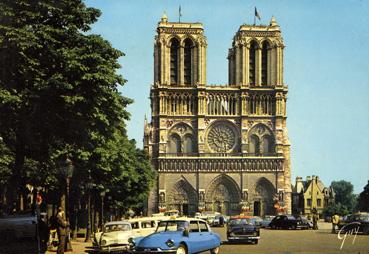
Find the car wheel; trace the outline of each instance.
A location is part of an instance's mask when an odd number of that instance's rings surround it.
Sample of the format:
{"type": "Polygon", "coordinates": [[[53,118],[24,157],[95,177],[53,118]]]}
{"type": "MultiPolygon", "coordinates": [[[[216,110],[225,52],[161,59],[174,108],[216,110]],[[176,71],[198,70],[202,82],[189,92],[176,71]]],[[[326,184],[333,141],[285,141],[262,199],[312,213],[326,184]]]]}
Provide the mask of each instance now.
{"type": "Polygon", "coordinates": [[[213,254],[218,254],[219,252],[219,247],[217,247],[215,248],[210,250],[210,253],[213,254]]]}
{"type": "Polygon", "coordinates": [[[176,254],[187,254],[187,249],[185,245],[181,244],[180,244],[176,252],[176,254]]]}
{"type": "Polygon", "coordinates": [[[258,240],[254,240],[254,244],[258,244],[258,240]]]}

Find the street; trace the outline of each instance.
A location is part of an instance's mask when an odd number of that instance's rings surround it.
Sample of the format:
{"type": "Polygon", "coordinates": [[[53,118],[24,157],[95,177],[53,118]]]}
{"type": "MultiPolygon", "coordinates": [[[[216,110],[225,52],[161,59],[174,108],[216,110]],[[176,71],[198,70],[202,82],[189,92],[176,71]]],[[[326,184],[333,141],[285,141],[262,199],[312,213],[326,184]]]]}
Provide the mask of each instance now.
{"type": "MultiPolygon", "coordinates": [[[[319,230],[281,230],[261,229],[261,238],[258,245],[248,244],[227,244],[225,228],[213,228],[213,231],[218,233],[222,236],[223,243],[220,249],[220,254],[224,253],[228,254],[261,253],[279,253],[283,254],[296,253],[307,253],[311,254],[324,253],[331,254],[335,253],[339,254],[352,253],[369,254],[369,235],[357,235],[356,237],[353,235],[340,235],[342,239],[338,239],[338,235],[330,233],[330,223],[319,223],[319,230]],[[342,249],[340,250],[341,245],[342,245],[342,249]]],[[[82,238],[78,241],[73,241],[73,253],[77,253],[79,254],[91,252],[91,243],[84,243],[82,238]]],[[[55,252],[48,252],[48,254],[57,253],[55,252]]]]}

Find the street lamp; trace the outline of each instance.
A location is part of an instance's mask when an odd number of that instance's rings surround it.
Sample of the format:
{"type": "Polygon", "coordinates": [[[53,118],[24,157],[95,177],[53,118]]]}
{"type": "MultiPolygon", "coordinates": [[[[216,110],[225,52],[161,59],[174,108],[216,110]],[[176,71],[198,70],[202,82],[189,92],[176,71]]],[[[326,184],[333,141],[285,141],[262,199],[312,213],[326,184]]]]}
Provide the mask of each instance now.
{"type": "Polygon", "coordinates": [[[88,211],[88,215],[87,224],[86,233],[85,242],[87,242],[91,240],[91,220],[91,191],[93,187],[93,184],[91,176],[91,172],[92,171],[88,170],[88,175],[89,173],[88,180],[88,181],[86,185],[87,190],[88,194],[88,208],[87,206],[88,211]]]}
{"type": "Polygon", "coordinates": [[[69,195],[70,185],[70,181],[73,175],[74,170],[74,166],[71,160],[67,157],[65,161],[63,161],[61,166],[60,168],[61,172],[65,179],[66,183],[66,200],[64,206],[66,216],[69,220],[69,212],[68,214],[69,206],[69,195]]]}
{"type": "Polygon", "coordinates": [[[103,229],[104,223],[104,198],[106,194],[107,191],[103,190],[102,190],[100,194],[101,200],[101,229],[103,229]]]}
{"type": "MultiPolygon", "coordinates": [[[[62,200],[62,207],[64,210],[68,224],[69,226],[69,195],[70,185],[70,181],[73,175],[74,170],[74,166],[71,160],[67,157],[66,157],[65,161],[62,161],[60,167],[60,171],[62,175],[65,179],[66,185],[66,198],[64,193],[63,195],[64,197],[62,200]]],[[[68,241],[67,244],[67,248],[68,250],[72,250],[72,247],[70,241],[68,241]]]]}

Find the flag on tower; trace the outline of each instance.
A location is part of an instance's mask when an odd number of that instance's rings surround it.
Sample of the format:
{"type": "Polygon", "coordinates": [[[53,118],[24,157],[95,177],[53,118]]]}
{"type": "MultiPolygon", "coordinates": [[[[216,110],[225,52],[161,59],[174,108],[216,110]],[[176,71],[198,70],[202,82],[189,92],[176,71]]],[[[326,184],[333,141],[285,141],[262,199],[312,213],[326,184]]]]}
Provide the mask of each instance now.
{"type": "Polygon", "coordinates": [[[258,12],[256,6],[255,8],[255,17],[257,17],[260,21],[261,19],[261,18],[258,12]]]}

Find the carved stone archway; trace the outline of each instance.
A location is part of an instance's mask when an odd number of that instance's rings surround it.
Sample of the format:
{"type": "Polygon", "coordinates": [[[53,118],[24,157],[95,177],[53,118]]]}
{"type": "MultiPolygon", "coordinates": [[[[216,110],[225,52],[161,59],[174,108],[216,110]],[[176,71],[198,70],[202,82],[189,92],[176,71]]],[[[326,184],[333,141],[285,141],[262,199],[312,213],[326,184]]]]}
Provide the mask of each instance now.
{"type": "Polygon", "coordinates": [[[206,209],[211,211],[218,212],[229,215],[238,214],[240,210],[241,193],[240,189],[235,181],[230,177],[226,175],[220,175],[213,180],[207,189],[205,199],[206,205],[206,209]]]}
{"type": "Polygon", "coordinates": [[[171,190],[168,195],[168,202],[167,200],[168,205],[167,208],[170,209],[175,209],[179,210],[180,214],[183,215],[194,215],[197,210],[198,198],[197,193],[190,183],[184,179],[181,179],[175,184],[171,190]]]}
{"type": "Polygon", "coordinates": [[[276,192],[276,190],[272,183],[267,179],[263,177],[259,179],[255,185],[254,193],[253,197],[254,207],[254,215],[259,216],[263,216],[269,214],[275,214],[275,210],[273,206],[273,199],[276,192]]]}

